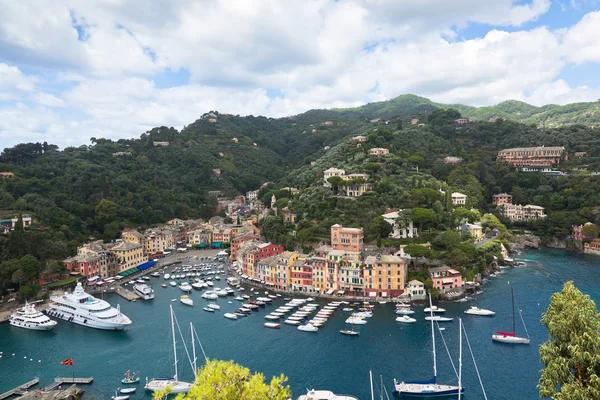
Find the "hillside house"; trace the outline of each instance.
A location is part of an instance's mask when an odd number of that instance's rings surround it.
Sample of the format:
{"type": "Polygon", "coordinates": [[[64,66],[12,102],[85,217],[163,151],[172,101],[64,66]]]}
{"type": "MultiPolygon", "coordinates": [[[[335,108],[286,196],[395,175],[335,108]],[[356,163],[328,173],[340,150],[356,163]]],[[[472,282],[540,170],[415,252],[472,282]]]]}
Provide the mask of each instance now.
{"type": "Polygon", "coordinates": [[[417,228],[414,228],[412,220],[402,226],[398,221],[399,213],[404,210],[398,210],[400,211],[395,211],[384,214],[382,216],[386,222],[392,225],[393,229],[389,236],[390,238],[397,239],[401,239],[414,238],[419,237],[418,230],[417,228]]]}
{"type": "Polygon", "coordinates": [[[382,156],[387,155],[390,153],[388,149],[384,148],[373,148],[369,150],[369,155],[382,156]]]}
{"type": "Polygon", "coordinates": [[[451,196],[451,200],[453,205],[466,205],[467,195],[458,192],[454,192],[451,196]]]}
{"type": "Polygon", "coordinates": [[[510,195],[506,193],[499,193],[501,194],[497,194],[493,195],[493,204],[497,206],[500,206],[504,204],[512,204],[512,195],[510,195]]]}
{"type": "Polygon", "coordinates": [[[447,266],[439,267],[429,268],[429,274],[433,282],[433,287],[439,290],[443,293],[457,289],[462,290],[464,283],[460,272],[447,266]]]}

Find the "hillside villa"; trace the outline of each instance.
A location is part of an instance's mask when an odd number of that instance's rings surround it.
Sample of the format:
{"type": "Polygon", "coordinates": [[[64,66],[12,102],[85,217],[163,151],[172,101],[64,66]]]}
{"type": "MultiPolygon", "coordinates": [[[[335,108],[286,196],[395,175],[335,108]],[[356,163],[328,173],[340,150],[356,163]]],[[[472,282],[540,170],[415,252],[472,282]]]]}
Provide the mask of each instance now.
{"type": "Polygon", "coordinates": [[[398,210],[400,211],[395,211],[384,214],[382,216],[386,222],[390,224],[393,228],[392,232],[390,233],[389,237],[395,239],[401,239],[414,238],[419,237],[418,229],[413,227],[413,221],[411,220],[402,227],[398,221],[399,213],[404,210],[398,210]]]}
{"type": "Polygon", "coordinates": [[[433,283],[433,288],[440,290],[440,292],[445,293],[454,289],[459,289],[460,292],[464,286],[463,280],[459,271],[458,271],[450,267],[444,266],[442,267],[429,268],[429,274],[432,279],[433,283]]]}

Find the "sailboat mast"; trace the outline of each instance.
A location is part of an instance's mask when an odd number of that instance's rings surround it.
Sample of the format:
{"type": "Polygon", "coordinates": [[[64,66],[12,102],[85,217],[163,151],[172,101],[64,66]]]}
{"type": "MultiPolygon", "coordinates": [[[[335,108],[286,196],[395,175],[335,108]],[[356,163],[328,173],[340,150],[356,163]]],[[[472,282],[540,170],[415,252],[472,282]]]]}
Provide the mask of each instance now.
{"type": "Polygon", "coordinates": [[[512,285],[511,287],[512,306],[512,321],[513,327],[512,331],[513,333],[516,332],[515,323],[515,314],[514,295],[514,291],[512,285]]]}
{"type": "Polygon", "coordinates": [[[462,318],[459,318],[459,364],[458,385],[458,400],[462,399],[461,398],[462,384],[462,318]]]}
{"type": "Polygon", "coordinates": [[[172,330],[173,342],[174,359],[175,373],[174,378],[177,382],[178,378],[178,374],[177,365],[178,364],[177,357],[176,345],[175,328],[174,316],[173,312],[172,305],[170,305],[171,317],[172,330]]]}
{"type": "Polygon", "coordinates": [[[436,354],[435,337],[434,330],[433,311],[432,306],[431,293],[429,293],[430,312],[431,320],[431,331],[432,339],[433,359],[433,363],[434,377],[436,380],[437,376],[437,371],[436,354]]]}
{"type": "Polygon", "coordinates": [[[195,342],[193,325],[190,321],[190,324],[191,336],[192,342],[193,358],[193,362],[194,376],[196,375],[197,367],[197,361],[195,349],[195,342]]]}
{"type": "Polygon", "coordinates": [[[371,396],[371,400],[374,400],[374,392],[373,385],[372,372],[370,369],[370,380],[371,396]]]}

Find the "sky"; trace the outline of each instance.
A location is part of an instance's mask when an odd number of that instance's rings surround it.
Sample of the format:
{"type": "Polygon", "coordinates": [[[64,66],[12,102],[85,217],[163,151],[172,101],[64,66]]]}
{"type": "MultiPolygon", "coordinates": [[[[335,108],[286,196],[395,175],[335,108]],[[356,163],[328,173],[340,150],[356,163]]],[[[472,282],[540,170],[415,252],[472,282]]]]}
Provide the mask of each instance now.
{"type": "Polygon", "coordinates": [[[24,142],[49,142],[63,147],[90,144],[90,137],[113,139],[137,137],[154,126],[171,126],[180,129],[210,110],[243,115],[289,116],[315,108],[350,107],[412,93],[445,103],[462,103],[477,106],[494,104],[511,98],[537,105],[599,100],[600,96],[600,0],[176,0],[54,0],[50,2],[0,0],[0,149],[24,142]]]}

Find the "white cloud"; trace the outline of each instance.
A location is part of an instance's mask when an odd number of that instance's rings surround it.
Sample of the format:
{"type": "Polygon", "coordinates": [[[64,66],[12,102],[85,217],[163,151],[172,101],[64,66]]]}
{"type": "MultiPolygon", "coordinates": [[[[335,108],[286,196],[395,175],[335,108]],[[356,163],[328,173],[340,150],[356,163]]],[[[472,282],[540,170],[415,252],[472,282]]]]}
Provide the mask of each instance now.
{"type": "Polygon", "coordinates": [[[600,24],[600,12],[590,13],[569,30],[553,31],[543,26],[525,30],[514,29],[546,13],[551,0],[536,0],[526,3],[515,0],[418,0],[352,0],[336,2],[329,0],[257,0],[107,1],[64,0],[46,3],[42,12],[34,2],[0,0],[0,100],[10,104],[0,106],[0,148],[24,140],[47,140],[61,145],[86,143],[91,136],[111,138],[134,137],[156,125],[184,126],[209,109],[238,114],[281,116],[302,112],[308,109],[355,106],[370,101],[387,99],[403,93],[416,93],[441,102],[485,105],[513,98],[539,103],[597,99],[599,90],[589,87],[574,87],[557,78],[567,63],[600,62],[600,44],[596,29],[600,24]],[[158,89],[154,81],[164,70],[189,70],[190,83],[178,87],[158,89]],[[460,29],[472,23],[490,24],[496,27],[481,37],[459,41],[460,29]],[[268,88],[279,91],[284,96],[269,99],[268,88]]]}

